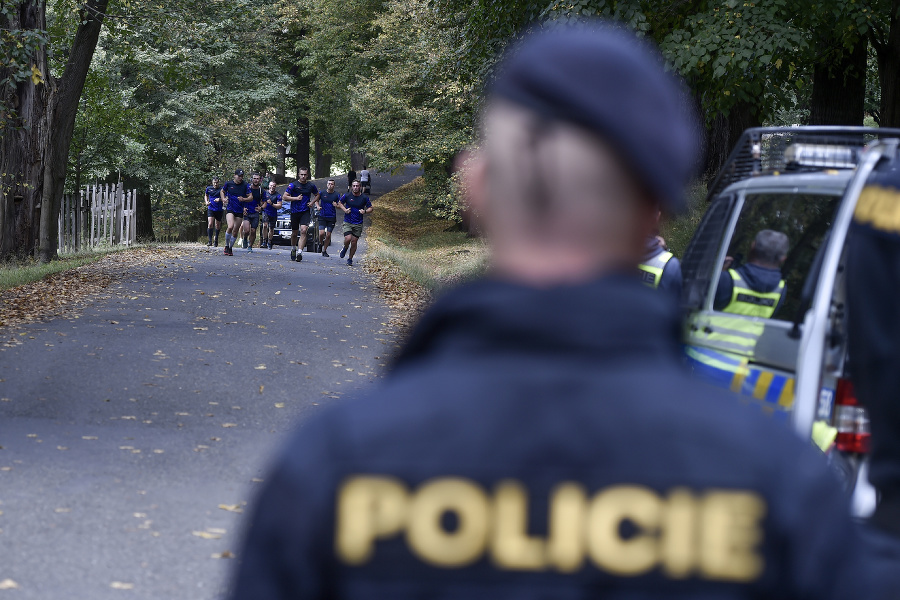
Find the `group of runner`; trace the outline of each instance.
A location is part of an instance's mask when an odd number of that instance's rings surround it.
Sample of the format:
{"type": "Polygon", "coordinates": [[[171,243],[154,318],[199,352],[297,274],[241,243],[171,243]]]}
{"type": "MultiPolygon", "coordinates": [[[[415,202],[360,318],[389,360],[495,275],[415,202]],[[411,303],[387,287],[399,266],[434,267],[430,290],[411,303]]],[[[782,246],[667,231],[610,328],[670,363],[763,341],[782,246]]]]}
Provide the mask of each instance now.
{"type": "Polygon", "coordinates": [[[270,181],[266,190],[261,184],[261,176],[254,172],[249,183],[245,182],[243,169],[235,170],[232,180],[220,186],[220,179],[215,176],[205,190],[204,199],[207,211],[207,246],[218,247],[221,224],[224,218],[226,225],[224,255],[233,257],[233,247],[238,243],[249,252],[253,251],[257,229],[261,227],[259,247],[272,249],[279,209],[288,204],[292,229],[290,260],[300,262],[307,243],[308,230],[314,213],[317,217],[317,224],[322,256],[327,257],[333,231],[337,221],[337,209],[343,212],[343,225],[344,243],[339,256],[352,266],[358,240],[362,233],[364,215],[372,212],[373,208],[369,197],[366,193],[369,184],[368,171],[364,170],[366,182],[348,176],[349,192],[342,195],[335,192],[335,181],[332,177],[327,180],[325,192],[321,192],[309,179],[309,169],[301,168],[296,181],[289,184],[282,194],[277,193],[276,181],[270,181]]]}

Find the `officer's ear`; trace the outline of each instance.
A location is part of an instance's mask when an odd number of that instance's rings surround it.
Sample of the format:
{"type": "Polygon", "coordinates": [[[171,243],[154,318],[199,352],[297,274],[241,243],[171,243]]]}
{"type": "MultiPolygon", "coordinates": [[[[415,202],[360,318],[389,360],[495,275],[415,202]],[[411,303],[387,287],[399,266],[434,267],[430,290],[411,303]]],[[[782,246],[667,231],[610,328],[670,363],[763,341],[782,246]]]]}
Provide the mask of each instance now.
{"type": "Polygon", "coordinates": [[[479,224],[479,215],[483,215],[487,197],[487,174],[486,161],[482,153],[469,150],[462,150],[456,157],[454,164],[454,169],[458,174],[461,185],[461,189],[464,201],[464,209],[467,221],[479,224]]]}

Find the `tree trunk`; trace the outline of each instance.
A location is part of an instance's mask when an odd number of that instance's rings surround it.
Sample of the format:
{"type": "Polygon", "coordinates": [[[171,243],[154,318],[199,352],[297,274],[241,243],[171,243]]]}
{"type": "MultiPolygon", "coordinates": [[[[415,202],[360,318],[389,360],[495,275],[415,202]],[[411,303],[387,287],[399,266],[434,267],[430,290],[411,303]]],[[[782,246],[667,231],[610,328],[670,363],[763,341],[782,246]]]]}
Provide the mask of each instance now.
{"type": "Polygon", "coordinates": [[[331,174],[331,169],[333,158],[331,154],[326,151],[327,144],[318,136],[316,136],[314,141],[315,147],[315,177],[318,178],[329,177],[331,174]]]}
{"type": "Polygon", "coordinates": [[[897,14],[900,10],[900,0],[892,0],[887,38],[880,41],[873,37],[872,42],[877,54],[881,95],[880,116],[879,127],[900,127],[900,19],[897,14]]]}
{"type": "Polygon", "coordinates": [[[736,105],[726,114],[720,113],[716,114],[706,132],[706,162],[704,173],[711,181],[717,175],[743,132],[748,128],[761,125],[751,104],[742,103],[736,105]]]}
{"type": "Polygon", "coordinates": [[[153,227],[152,210],[152,204],[150,194],[138,192],[136,199],[136,237],[138,242],[152,242],[156,240],[153,227]]]}
{"type": "MultiPolygon", "coordinates": [[[[853,48],[849,50],[841,47],[835,59],[819,61],[814,65],[813,84],[810,105],[809,125],[852,125],[859,126],[863,124],[865,109],[865,86],[867,51],[867,38],[860,38],[853,48]]],[[[824,51],[830,45],[827,38],[821,42],[824,51]]]]}
{"type": "Polygon", "coordinates": [[[283,133],[278,138],[276,150],[276,158],[275,173],[279,180],[285,177],[285,167],[287,136],[283,133]]]}
{"type": "Polygon", "coordinates": [[[297,123],[297,145],[295,151],[296,162],[298,170],[301,168],[309,168],[310,147],[309,126],[309,119],[306,117],[299,117],[297,123]]]}
{"type": "Polygon", "coordinates": [[[39,251],[39,257],[42,262],[48,262],[57,256],[58,218],[64,187],[69,150],[73,134],[78,105],[102,26],[102,22],[109,0],[87,0],[79,14],[80,24],[76,32],[65,69],[59,81],[52,84],[47,109],[49,127],[44,140],[44,185],[42,196],[39,251]]]}
{"type": "MultiPolygon", "coordinates": [[[[12,121],[3,126],[0,141],[0,260],[7,260],[15,256],[22,258],[34,254],[37,229],[38,211],[42,188],[41,142],[46,128],[45,110],[47,86],[42,83],[35,85],[30,78],[18,84],[12,92],[4,91],[1,105],[13,109],[17,115],[12,121]]],[[[0,17],[0,27],[7,30],[45,30],[45,3],[41,1],[19,3],[8,17],[0,17]]],[[[45,48],[39,48],[32,57],[32,63],[44,77],[49,77],[45,48]]],[[[10,73],[0,69],[0,79],[7,77],[10,73]]]]}
{"type": "Polygon", "coordinates": [[[358,172],[363,169],[363,165],[367,162],[367,158],[364,153],[358,151],[358,135],[354,132],[351,137],[349,142],[350,152],[350,160],[351,170],[358,172]]]}

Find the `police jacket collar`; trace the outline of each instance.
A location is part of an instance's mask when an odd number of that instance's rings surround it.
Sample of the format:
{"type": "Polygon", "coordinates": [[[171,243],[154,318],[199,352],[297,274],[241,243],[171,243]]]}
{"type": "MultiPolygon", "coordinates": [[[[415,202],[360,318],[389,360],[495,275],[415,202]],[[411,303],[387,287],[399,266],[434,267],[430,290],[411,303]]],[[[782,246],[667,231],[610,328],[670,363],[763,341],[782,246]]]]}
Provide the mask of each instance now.
{"type": "Polygon", "coordinates": [[[680,352],[680,314],[671,299],[643,285],[632,275],[616,274],[578,285],[538,288],[487,278],[457,288],[438,300],[423,316],[414,329],[404,349],[396,359],[395,367],[400,368],[419,359],[447,353],[453,354],[508,353],[546,354],[556,358],[570,357],[597,358],[656,355],[676,360],[680,352]]]}

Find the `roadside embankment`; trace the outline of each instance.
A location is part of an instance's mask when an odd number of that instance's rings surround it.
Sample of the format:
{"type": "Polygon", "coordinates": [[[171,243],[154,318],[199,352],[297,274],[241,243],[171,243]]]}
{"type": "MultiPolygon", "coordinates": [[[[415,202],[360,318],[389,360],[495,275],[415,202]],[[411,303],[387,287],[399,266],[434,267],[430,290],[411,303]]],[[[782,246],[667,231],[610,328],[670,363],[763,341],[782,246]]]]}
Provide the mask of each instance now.
{"type": "Polygon", "coordinates": [[[401,335],[439,291],[483,272],[486,266],[487,252],[483,241],[453,229],[448,221],[434,216],[423,204],[425,185],[421,177],[378,198],[367,233],[369,248],[365,268],[374,278],[396,316],[401,335]]]}

